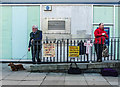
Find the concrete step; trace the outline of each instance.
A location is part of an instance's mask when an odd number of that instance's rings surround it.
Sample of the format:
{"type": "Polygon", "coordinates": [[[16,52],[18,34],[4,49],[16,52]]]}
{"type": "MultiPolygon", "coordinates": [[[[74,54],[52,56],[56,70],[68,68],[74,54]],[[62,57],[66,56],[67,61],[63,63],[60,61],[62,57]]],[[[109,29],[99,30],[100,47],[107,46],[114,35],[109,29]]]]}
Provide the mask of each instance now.
{"type": "MultiPolygon", "coordinates": [[[[111,62],[103,62],[89,63],[77,63],[78,67],[84,72],[100,72],[101,68],[113,68],[119,71],[117,72],[120,72],[120,61],[115,61],[111,62]]],[[[36,64],[30,65],[30,70],[28,71],[33,72],[67,72],[67,71],[69,68],[71,63],[63,63],[59,64],[36,64]]],[[[74,67],[75,67],[75,64],[71,65],[74,67]]]]}

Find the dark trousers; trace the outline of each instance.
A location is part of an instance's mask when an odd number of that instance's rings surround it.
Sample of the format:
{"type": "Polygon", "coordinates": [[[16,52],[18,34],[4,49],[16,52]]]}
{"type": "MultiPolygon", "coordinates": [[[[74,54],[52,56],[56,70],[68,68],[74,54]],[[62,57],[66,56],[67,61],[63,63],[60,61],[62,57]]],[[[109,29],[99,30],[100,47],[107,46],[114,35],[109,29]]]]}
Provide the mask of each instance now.
{"type": "Polygon", "coordinates": [[[98,61],[102,61],[102,57],[103,45],[101,44],[94,44],[97,57],[97,61],[100,60],[98,61]]]}
{"type": "Polygon", "coordinates": [[[35,58],[36,58],[38,63],[39,62],[41,61],[40,58],[41,47],[39,46],[33,46],[31,47],[32,57],[32,61],[35,62],[35,58]]]}

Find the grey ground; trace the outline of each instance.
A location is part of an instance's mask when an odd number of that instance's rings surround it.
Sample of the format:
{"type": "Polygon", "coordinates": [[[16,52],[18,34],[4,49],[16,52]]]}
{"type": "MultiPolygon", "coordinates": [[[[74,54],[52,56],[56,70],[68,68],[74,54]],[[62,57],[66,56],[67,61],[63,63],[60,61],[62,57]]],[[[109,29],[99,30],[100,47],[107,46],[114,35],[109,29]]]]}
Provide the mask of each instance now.
{"type": "MultiPolygon", "coordinates": [[[[102,76],[98,73],[85,73],[77,75],[73,75],[65,73],[45,73],[33,72],[35,73],[31,72],[26,71],[28,70],[23,71],[19,71],[13,72],[11,71],[10,67],[6,66],[9,64],[2,64],[2,75],[0,79],[0,85],[2,82],[2,85],[112,85],[110,86],[118,85],[118,77],[108,77],[102,76]]],[[[27,68],[30,66],[28,64],[23,66],[25,66],[25,68],[27,68]]]]}

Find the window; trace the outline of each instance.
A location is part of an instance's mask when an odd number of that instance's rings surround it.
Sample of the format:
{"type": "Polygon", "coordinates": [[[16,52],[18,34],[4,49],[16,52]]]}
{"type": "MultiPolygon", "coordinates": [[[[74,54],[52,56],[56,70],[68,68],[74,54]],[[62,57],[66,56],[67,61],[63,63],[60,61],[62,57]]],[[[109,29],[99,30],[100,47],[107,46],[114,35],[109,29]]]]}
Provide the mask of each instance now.
{"type": "Polygon", "coordinates": [[[59,20],[51,20],[53,21],[48,21],[48,30],[65,30],[65,21],[59,20]]]}

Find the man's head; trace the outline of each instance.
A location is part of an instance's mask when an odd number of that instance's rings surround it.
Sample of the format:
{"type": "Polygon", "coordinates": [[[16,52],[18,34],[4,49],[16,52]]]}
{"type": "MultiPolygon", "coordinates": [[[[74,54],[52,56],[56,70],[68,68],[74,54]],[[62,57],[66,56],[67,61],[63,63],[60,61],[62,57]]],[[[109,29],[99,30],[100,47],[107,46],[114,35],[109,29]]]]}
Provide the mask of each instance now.
{"type": "Polygon", "coordinates": [[[102,23],[100,23],[99,26],[101,29],[104,29],[104,24],[102,23]]]}
{"type": "Polygon", "coordinates": [[[34,33],[38,30],[38,26],[37,25],[33,25],[32,28],[32,32],[34,32],[34,33]]]}

